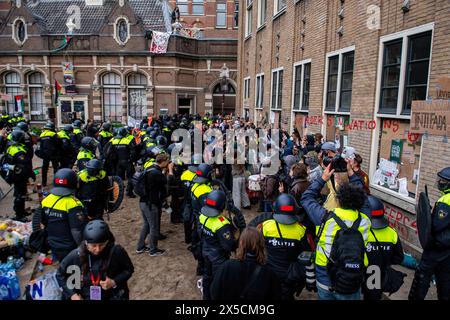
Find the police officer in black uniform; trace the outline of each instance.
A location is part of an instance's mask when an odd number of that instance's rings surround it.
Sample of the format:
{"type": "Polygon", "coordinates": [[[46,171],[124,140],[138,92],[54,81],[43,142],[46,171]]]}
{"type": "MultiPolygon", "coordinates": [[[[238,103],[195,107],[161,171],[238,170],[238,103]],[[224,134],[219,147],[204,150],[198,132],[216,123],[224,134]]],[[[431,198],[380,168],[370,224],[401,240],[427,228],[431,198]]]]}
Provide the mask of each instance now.
{"type": "Polygon", "coordinates": [[[380,270],[381,280],[378,284],[380,284],[380,288],[375,288],[370,279],[371,274],[367,274],[366,280],[363,286],[364,300],[381,300],[382,296],[383,290],[392,285],[397,286],[403,284],[403,277],[401,272],[394,271],[390,266],[400,264],[403,260],[404,254],[400,239],[396,230],[390,227],[388,222],[384,216],[384,206],[380,199],[374,196],[368,196],[368,208],[361,209],[371,220],[371,228],[368,234],[368,242],[366,248],[369,266],[378,266],[380,270]],[[371,289],[368,285],[370,281],[371,289]]]}
{"type": "Polygon", "coordinates": [[[85,135],[81,129],[82,125],[82,122],[78,119],[74,121],[72,125],[73,128],[72,143],[75,149],[75,150],[77,154],[81,146],[81,142],[85,135]]]}
{"type": "Polygon", "coordinates": [[[84,169],[87,162],[95,158],[96,158],[96,150],[99,143],[98,142],[95,138],[91,137],[84,137],[81,142],[81,147],[79,152],[77,156],[77,165],[80,172],[84,169]]]}
{"type": "Polygon", "coordinates": [[[107,208],[108,194],[108,190],[110,187],[110,182],[105,170],[103,170],[103,166],[101,161],[97,159],[93,159],[86,163],[85,169],[78,173],[78,182],[79,180],[78,189],[76,195],[84,204],[89,220],[98,219],[103,219],[103,214],[107,208]]]}
{"type": "Polygon", "coordinates": [[[32,159],[34,155],[33,143],[31,134],[29,132],[29,127],[27,123],[25,122],[19,122],[15,128],[13,129],[19,129],[23,131],[25,135],[24,142],[25,143],[23,143],[27,152],[27,157],[30,159],[32,159]]]}
{"type": "MultiPolygon", "coordinates": [[[[114,174],[120,176],[122,180],[125,180],[125,176],[128,179],[132,177],[135,171],[133,163],[137,160],[138,156],[136,152],[136,143],[134,138],[128,131],[127,127],[123,127],[119,129],[119,130],[117,135],[111,140],[112,148],[111,154],[107,156],[112,156],[116,157],[112,161],[114,169],[114,174]]],[[[127,196],[131,198],[135,198],[136,197],[133,192],[132,184],[128,181],[126,190],[127,196]]]]}
{"type": "Polygon", "coordinates": [[[50,194],[42,200],[41,207],[35,214],[41,214],[41,221],[47,232],[49,245],[54,256],[58,261],[62,261],[66,255],[78,246],[82,240],[82,234],[86,221],[82,202],[74,196],[77,186],[77,175],[70,169],[64,168],[57,171],[54,177],[53,184],[54,187],[50,190],[50,194]]]}
{"type": "Polygon", "coordinates": [[[57,135],[55,131],[55,126],[53,122],[49,122],[43,127],[43,131],[40,136],[39,143],[39,151],[35,153],[39,157],[43,159],[42,170],[42,185],[45,187],[47,184],[47,175],[50,162],[51,162],[55,174],[59,166],[58,161],[59,147],[59,143],[57,135]]]}
{"type": "Polygon", "coordinates": [[[220,190],[214,190],[206,195],[205,204],[202,208],[199,217],[198,232],[199,232],[202,245],[202,255],[204,259],[204,267],[202,284],[203,290],[203,300],[211,300],[210,290],[210,286],[214,275],[220,266],[229,259],[232,251],[236,249],[237,243],[234,236],[234,229],[232,223],[221,213],[225,209],[226,201],[226,196],[224,192],[220,190]]]}
{"type": "MultiPolygon", "coordinates": [[[[24,221],[27,214],[25,210],[25,199],[27,195],[27,183],[30,176],[33,180],[37,179],[32,169],[31,159],[27,155],[27,151],[24,144],[25,142],[25,134],[21,129],[17,129],[12,132],[11,137],[12,141],[6,152],[6,162],[10,167],[7,169],[10,171],[6,182],[14,184],[14,202],[13,209],[16,215],[15,219],[17,220],[24,221]]],[[[4,171],[7,168],[3,168],[4,171]]]]}
{"type": "Polygon", "coordinates": [[[425,298],[429,288],[431,279],[434,273],[436,280],[438,299],[448,301],[450,298],[450,167],[446,167],[437,173],[437,187],[441,192],[441,196],[434,206],[431,216],[431,234],[432,238],[427,247],[423,248],[422,258],[416,270],[409,296],[409,300],[422,300],[425,298]]]}
{"type": "Polygon", "coordinates": [[[104,123],[102,127],[102,130],[100,131],[98,136],[99,146],[100,159],[104,159],[104,148],[107,143],[113,138],[112,127],[110,123],[104,123]]]}
{"type": "Polygon", "coordinates": [[[292,264],[296,262],[297,258],[302,251],[312,251],[307,241],[306,235],[306,227],[300,223],[300,217],[298,216],[299,208],[294,197],[289,194],[282,193],[276,200],[273,207],[273,219],[266,220],[259,226],[265,239],[268,256],[267,259],[267,264],[277,275],[280,281],[282,289],[282,300],[294,300],[294,293],[303,288],[297,288],[294,283],[290,282],[288,278],[288,271],[292,264]]]}
{"type": "Polygon", "coordinates": [[[60,143],[59,156],[60,168],[72,168],[74,160],[76,153],[75,149],[72,143],[71,135],[73,131],[73,127],[70,125],[65,125],[62,130],[57,133],[60,143]]]}
{"type": "MultiPolygon", "coordinates": [[[[185,194],[184,195],[183,184],[181,178],[186,166],[182,162],[180,157],[176,158],[172,158],[171,160],[174,164],[173,171],[173,175],[168,175],[168,187],[169,195],[171,198],[170,207],[172,211],[170,219],[171,223],[175,224],[183,222],[182,216],[182,212],[181,212],[185,194]]],[[[169,145],[167,152],[170,158],[172,151],[176,148],[176,143],[172,143],[174,144],[169,145]]]]}

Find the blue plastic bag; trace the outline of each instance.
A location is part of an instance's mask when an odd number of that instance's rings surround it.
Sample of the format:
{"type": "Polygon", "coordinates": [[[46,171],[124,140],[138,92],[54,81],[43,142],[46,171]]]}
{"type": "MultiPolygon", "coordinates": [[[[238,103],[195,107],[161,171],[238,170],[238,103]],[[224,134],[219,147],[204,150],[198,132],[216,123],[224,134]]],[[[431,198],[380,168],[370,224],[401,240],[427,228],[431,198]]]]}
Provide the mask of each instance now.
{"type": "Polygon", "coordinates": [[[11,264],[0,264],[0,300],[16,300],[20,298],[20,286],[18,277],[14,268],[11,264]]]}

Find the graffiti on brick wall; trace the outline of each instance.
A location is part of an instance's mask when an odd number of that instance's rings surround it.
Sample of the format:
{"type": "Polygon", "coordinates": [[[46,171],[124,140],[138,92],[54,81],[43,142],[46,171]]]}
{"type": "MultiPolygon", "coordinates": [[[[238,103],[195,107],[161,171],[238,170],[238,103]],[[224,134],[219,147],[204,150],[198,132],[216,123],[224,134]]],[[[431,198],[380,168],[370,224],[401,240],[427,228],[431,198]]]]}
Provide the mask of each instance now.
{"type": "Polygon", "coordinates": [[[406,213],[399,209],[389,204],[385,203],[385,216],[389,223],[392,228],[396,229],[401,239],[405,240],[414,245],[418,245],[418,235],[416,219],[412,214],[406,213]]]}
{"type": "MultiPolygon", "coordinates": [[[[359,131],[366,130],[374,130],[376,127],[376,120],[352,119],[344,119],[344,117],[328,117],[327,122],[327,126],[341,126],[345,127],[348,131],[355,130],[359,131]]],[[[320,116],[308,116],[304,118],[304,126],[313,125],[320,125],[324,124],[324,117],[320,116]]]]}

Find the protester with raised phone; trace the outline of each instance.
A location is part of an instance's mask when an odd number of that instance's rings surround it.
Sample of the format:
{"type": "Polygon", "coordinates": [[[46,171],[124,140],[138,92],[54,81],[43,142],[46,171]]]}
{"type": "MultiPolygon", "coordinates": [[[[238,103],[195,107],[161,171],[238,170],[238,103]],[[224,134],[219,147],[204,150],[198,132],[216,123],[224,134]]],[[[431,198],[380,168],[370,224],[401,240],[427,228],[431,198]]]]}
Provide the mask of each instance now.
{"type": "Polygon", "coordinates": [[[311,220],[315,225],[320,227],[317,233],[315,257],[318,295],[320,300],[359,300],[368,260],[365,251],[368,239],[368,234],[371,223],[369,218],[364,214],[360,212],[366,201],[367,197],[363,189],[361,181],[354,173],[352,169],[351,160],[345,160],[347,164],[347,174],[350,182],[341,184],[336,191],[337,206],[333,211],[329,211],[320,205],[318,200],[320,192],[335,171],[332,167],[332,163],[328,164],[321,178],[314,181],[302,195],[301,204],[311,220]]]}

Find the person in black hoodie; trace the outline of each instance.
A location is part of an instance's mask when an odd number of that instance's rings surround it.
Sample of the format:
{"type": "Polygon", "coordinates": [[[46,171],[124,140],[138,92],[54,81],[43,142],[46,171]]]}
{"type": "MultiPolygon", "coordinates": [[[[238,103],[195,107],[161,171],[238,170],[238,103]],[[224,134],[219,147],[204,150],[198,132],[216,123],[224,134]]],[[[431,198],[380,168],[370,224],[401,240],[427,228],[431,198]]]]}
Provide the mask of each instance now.
{"type": "Polygon", "coordinates": [[[231,300],[240,299],[263,300],[281,300],[281,287],[280,282],[276,275],[270,268],[265,265],[266,257],[264,239],[262,235],[256,228],[248,227],[241,234],[237,251],[237,260],[228,260],[218,271],[215,276],[211,285],[211,296],[213,300],[231,300]]]}
{"type": "Polygon", "coordinates": [[[116,245],[114,237],[110,231],[108,226],[103,220],[94,220],[87,224],[83,233],[84,239],[80,246],[72,251],[64,258],[59,267],[56,275],[58,283],[63,290],[63,295],[66,299],[75,300],[129,300],[129,290],[127,282],[131,277],[134,272],[134,267],[125,249],[119,245],[116,245]],[[80,268],[81,282],[71,281],[74,274],[74,266],[80,268]]]}

